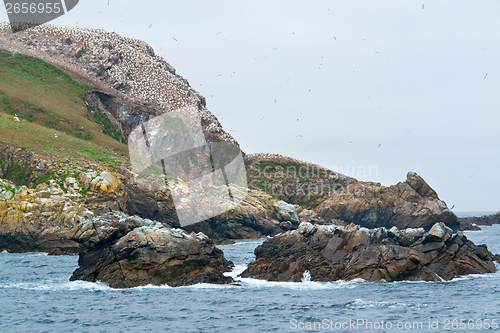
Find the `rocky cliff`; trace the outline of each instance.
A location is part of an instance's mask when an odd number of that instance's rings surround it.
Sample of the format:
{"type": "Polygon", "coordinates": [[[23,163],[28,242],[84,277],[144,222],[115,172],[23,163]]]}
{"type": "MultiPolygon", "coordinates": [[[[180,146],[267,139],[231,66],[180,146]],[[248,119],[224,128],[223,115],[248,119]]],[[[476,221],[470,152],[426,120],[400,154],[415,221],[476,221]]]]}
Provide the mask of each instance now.
{"type": "Polygon", "coordinates": [[[249,183],[250,188],[257,188],[282,200],[311,209],[326,222],[336,223],[340,220],[348,224],[353,223],[370,228],[379,227],[417,228],[422,227],[429,230],[435,222],[442,222],[457,231],[460,227],[457,216],[448,208],[446,204],[423,178],[414,172],[408,172],[406,181],[387,187],[375,182],[364,182],[333,171],[314,164],[275,154],[255,154],[247,156],[246,160],[249,183]]]}
{"type": "Polygon", "coordinates": [[[485,245],[476,246],[460,232],[456,234],[443,223],[436,223],[427,233],[421,228],[415,229],[381,228],[369,229],[355,225],[345,227],[332,225],[324,226],[313,225],[309,223],[302,223],[297,230],[290,231],[267,240],[255,250],[256,258],[240,276],[275,281],[289,281],[300,282],[305,272],[309,272],[312,281],[323,281],[348,280],[360,278],[370,281],[384,280],[388,281],[411,280],[436,281],[450,280],[458,276],[471,274],[491,273],[497,271],[493,260],[498,259],[488,251],[485,245]]]}
{"type": "Polygon", "coordinates": [[[195,107],[198,111],[206,137],[210,141],[222,141],[238,144],[230,134],[224,131],[216,117],[207,110],[205,98],[192,88],[187,80],[176,73],[175,68],[155,53],[149,45],[142,41],[120,36],[116,33],[103,30],[60,26],[47,24],[12,34],[9,23],[0,23],[0,50],[18,52],[41,59],[66,71],[79,80],[92,84],[95,89],[86,95],[86,103],[91,113],[91,107],[101,107],[100,111],[106,114],[121,130],[125,138],[140,123],[160,114],[183,107],[195,107]]]}
{"type": "Polygon", "coordinates": [[[39,251],[51,254],[67,254],[76,253],[78,249],[78,244],[68,239],[66,235],[70,228],[76,225],[76,219],[86,211],[83,204],[78,200],[74,200],[56,184],[48,185],[44,184],[38,185],[36,189],[29,189],[25,186],[17,187],[11,183],[0,180],[0,251],[6,250],[10,252],[28,252],[39,251]]]}

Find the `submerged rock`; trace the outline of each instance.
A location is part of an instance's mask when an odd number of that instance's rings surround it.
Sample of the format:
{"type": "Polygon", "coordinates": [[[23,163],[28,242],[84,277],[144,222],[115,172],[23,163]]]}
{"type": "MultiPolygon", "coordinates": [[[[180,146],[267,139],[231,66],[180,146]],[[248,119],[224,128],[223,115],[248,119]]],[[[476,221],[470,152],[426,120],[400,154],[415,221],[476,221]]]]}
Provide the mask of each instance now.
{"type": "Polygon", "coordinates": [[[101,281],[114,288],[127,288],[151,284],[160,285],[180,286],[201,283],[209,283],[222,284],[231,283],[232,279],[223,275],[233,264],[225,259],[222,251],[216,248],[213,242],[203,233],[187,233],[180,229],[173,229],[165,227],[160,223],[137,217],[131,217],[123,214],[109,213],[101,217],[84,220],[71,230],[68,237],[80,244],[79,268],[74,272],[70,280],[83,280],[92,282],[101,281]]]}
{"type": "Polygon", "coordinates": [[[396,226],[389,230],[383,227],[370,229],[351,224],[346,227],[331,225],[313,225],[309,223],[302,223],[297,230],[286,232],[266,241],[255,250],[256,258],[240,276],[275,281],[301,281],[305,271],[309,271],[312,281],[322,281],[322,282],[360,278],[370,281],[388,281],[411,280],[438,281],[449,280],[462,275],[489,273],[495,272],[494,255],[488,251],[485,245],[477,246],[466,238],[462,233],[452,234],[452,230],[440,221],[434,225],[428,233],[423,228],[399,230],[396,226]]]}

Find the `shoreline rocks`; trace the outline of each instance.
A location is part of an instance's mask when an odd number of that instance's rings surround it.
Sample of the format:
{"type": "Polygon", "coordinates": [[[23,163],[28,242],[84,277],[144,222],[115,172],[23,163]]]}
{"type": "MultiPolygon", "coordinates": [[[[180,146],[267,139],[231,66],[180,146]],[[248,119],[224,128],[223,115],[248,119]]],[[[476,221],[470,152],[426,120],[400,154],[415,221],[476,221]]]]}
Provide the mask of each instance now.
{"type": "Polygon", "coordinates": [[[297,230],[286,232],[266,241],[255,250],[256,258],[240,276],[247,278],[253,278],[271,281],[287,281],[300,282],[305,271],[310,271],[311,281],[319,281],[323,282],[361,278],[370,281],[398,281],[402,280],[425,281],[435,281],[450,280],[456,277],[471,274],[494,273],[496,269],[494,262],[498,257],[489,252],[485,245],[476,246],[461,233],[454,234],[444,223],[440,222],[433,225],[427,233],[423,228],[410,228],[401,230],[396,227],[369,229],[352,224],[345,227],[332,225],[313,225],[309,223],[302,223],[297,230]]]}
{"type": "Polygon", "coordinates": [[[74,272],[70,280],[81,280],[93,282],[101,281],[113,288],[128,288],[150,284],[157,285],[181,286],[202,283],[227,284],[232,282],[232,278],[223,276],[223,273],[229,271],[232,263],[224,258],[223,252],[215,247],[214,243],[203,233],[187,233],[180,229],[173,229],[165,227],[160,223],[135,216],[131,217],[124,214],[109,213],[100,217],[84,220],[71,230],[68,237],[80,244],[79,268],[74,272]]]}
{"type": "Polygon", "coordinates": [[[72,194],[64,193],[58,185],[50,186],[43,184],[38,185],[36,189],[29,189],[25,186],[18,186],[0,179],[0,218],[0,251],[6,250],[11,253],[32,252],[46,252],[51,255],[74,254],[78,252],[78,244],[74,241],[68,239],[66,235],[71,228],[76,225],[76,220],[83,214],[90,213],[84,207],[72,194]]]}

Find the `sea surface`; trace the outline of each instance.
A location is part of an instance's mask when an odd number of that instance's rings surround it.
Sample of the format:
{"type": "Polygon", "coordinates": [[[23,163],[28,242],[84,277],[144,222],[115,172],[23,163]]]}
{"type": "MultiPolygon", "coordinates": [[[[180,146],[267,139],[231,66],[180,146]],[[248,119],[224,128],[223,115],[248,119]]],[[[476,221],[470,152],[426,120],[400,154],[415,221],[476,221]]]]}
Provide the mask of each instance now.
{"type": "MultiPolygon", "coordinates": [[[[148,286],[122,290],[111,289],[102,283],[68,282],[69,277],[77,267],[77,256],[51,256],[41,253],[10,254],[3,251],[0,255],[0,332],[220,332],[316,332],[321,331],[344,332],[444,332],[448,331],[471,332],[493,332],[500,322],[500,273],[466,276],[447,282],[366,282],[361,280],[324,283],[307,281],[307,273],[302,283],[280,283],[240,278],[237,285],[199,285],[177,288],[148,286]]],[[[236,264],[235,271],[229,274],[236,276],[254,259],[253,250],[265,240],[247,240],[220,247],[228,258],[236,264]]],[[[481,231],[466,232],[467,237],[477,244],[485,243],[493,253],[500,253],[500,225],[482,227],[481,231]]]]}

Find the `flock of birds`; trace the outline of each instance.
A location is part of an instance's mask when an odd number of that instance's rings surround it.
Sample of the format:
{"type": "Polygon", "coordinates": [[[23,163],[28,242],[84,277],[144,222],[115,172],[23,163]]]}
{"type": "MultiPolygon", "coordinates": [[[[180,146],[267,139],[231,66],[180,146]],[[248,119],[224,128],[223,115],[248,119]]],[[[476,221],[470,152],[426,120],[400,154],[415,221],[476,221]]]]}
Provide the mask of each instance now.
{"type": "MultiPolygon", "coordinates": [[[[159,105],[167,110],[177,109],[182,107],[199,105],[200,97],[189,85],[184,79],[175,74],[175,70],[160,57],[156,55],[150,46],[139,40],[123,37],[115,33],[99,29],[77,28],[45,24],[31,29],[32,33],[37,33],[57,37],[70,38],[73,43],[84,48],[85,57],[93,58],[106,68],[107,82],[116,87],[125,87],[127,95],[135,99],[159,105]]],[[[224,134],[218,121],[209,122],[207,129],[224,134]]],[[[215,118],[207,109],[201,108],[202,117],[215,118]]],[[[6,22],[0,22],[0,31],[10,28],[10,24],[6,22]]],[[[45,45],[46,50],[54,45],[45,45]]],[[[226,133],[230,141],[234,140],[226,133]]],[[[489,74],[484,74],[485,80],[489,74]]],[[[16,115],[15,120],[20,121],[16,115]]],[[[276,98],[273,103],[278,103],[276,98]]],[[[422,10],[426,7],[422,4],[422,10]]],[[[231,76],[236,73],[232,71],[231,76]]]]}

